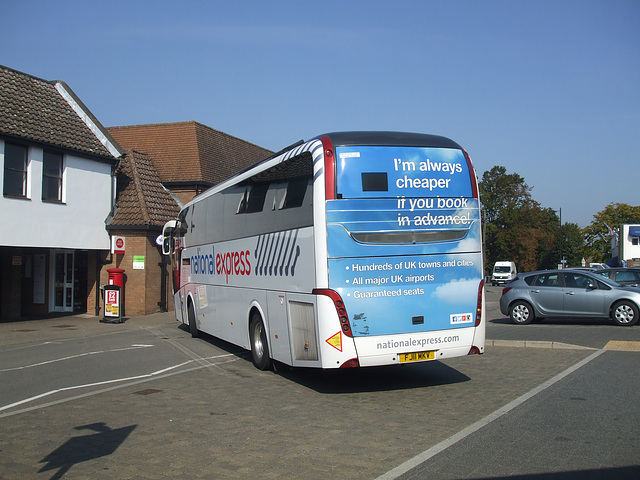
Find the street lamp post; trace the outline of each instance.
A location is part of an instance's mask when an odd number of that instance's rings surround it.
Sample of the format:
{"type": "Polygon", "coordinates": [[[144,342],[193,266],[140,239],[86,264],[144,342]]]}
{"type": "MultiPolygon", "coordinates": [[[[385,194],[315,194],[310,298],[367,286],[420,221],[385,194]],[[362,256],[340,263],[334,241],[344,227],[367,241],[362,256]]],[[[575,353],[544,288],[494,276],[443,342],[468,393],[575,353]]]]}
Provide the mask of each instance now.
{"type": "Polygon", "coordinates": [[[563,248],[563,244],[562,219],[561,206],[559,209],[559,213],[560,233],[560,253],[561,263],[564,268],[563,248]]]}

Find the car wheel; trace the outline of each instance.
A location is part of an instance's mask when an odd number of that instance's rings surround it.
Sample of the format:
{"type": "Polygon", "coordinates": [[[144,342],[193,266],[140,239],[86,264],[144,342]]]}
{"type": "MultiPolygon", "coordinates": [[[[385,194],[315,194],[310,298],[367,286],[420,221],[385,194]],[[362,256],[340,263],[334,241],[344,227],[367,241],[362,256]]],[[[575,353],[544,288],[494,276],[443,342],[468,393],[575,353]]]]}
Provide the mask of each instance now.
{"type": "Polygon", "coordinates": [[[254,312],[251,318],[249,335],[250,333],[250,340],[252,360],[253,364],[260,370],[268,370],[271,366],[271,360],[269,356],[269,350],[266,332],[260,313],[254,312]]]}
{"type": "Polygon", "coordinates": [[[624,326],[630,326],[635,325],[638,321],[639,316],[639,312],[638,308],[634,303],[627,301],[622,301],[617,303],[613,306],[611,316],[613,320],[617,325],[624,326]]]}
{"type": "Polygon", "coordinates": [[[511,319],[514,324],[521,325],[525,325],[529,324],[534,320],[535,316],[532,308],[527,302],[521,301],[517,301],[511,306],[509,314],[511,319]]]}

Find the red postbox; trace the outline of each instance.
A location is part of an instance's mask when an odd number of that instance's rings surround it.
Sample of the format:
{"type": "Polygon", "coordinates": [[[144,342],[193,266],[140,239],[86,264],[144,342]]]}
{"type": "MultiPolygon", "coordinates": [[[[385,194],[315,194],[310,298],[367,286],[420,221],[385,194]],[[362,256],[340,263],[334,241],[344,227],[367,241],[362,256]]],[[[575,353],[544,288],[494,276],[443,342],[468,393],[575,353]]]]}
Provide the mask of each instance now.
{"type": "Polygon", "coordinates": [[[119,286],[123,291],[124,287],[124,274],[125,270],[120,268],[113,268],[107,269],[108,275],[108,285],[115,285],[119,286]]]}

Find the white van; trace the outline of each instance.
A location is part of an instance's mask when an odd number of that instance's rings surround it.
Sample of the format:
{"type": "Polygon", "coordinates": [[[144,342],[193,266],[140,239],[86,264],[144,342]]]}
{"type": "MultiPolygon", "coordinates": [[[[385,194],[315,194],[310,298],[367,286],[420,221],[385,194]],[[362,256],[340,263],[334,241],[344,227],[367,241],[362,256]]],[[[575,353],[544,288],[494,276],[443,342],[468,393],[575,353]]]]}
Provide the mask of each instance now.
{"type": "Polygon", "coordinates": [[[514,279],[517,275],[517,271],[516,266],[514,262],[504,261],[497,261],[494,265],[491,280],[493,286],[507,283],[514,279]]]}

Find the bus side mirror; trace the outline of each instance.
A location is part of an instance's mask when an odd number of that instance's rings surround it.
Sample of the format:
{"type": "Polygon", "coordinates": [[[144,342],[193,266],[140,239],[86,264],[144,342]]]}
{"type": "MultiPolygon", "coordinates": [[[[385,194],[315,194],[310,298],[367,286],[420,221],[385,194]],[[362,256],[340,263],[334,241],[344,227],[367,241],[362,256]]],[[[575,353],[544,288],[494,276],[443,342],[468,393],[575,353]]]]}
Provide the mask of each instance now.
{"type": "Polygon", "coordinates": [[[176,220],[171,220],[166,223],[163,229],[162,234],[162,251],[163,255],[170,255],[173,249],[172,234],[176,226],[176,220]]]}
{"type": "Polygon", "coordinates": [[[165,255],[170,255],[171,253],[171,237],[165,236],[163,238],[162,253],[165,255]]]}

